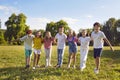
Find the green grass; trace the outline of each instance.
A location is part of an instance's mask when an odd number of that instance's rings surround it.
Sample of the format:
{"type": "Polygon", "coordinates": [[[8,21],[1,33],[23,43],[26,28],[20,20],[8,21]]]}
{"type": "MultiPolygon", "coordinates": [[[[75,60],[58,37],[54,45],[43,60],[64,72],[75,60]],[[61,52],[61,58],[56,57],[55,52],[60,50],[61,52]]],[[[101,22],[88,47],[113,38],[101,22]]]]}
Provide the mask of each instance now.
{"type": "MultiPolygon", "coordinates": [[[[105,47],[102,55],[101,62],[101,68],[100,73],[96,75],[93,71],[95,67],[93,56],[93,51],[91,46],[90,49],[87,62],[87,67],[82,73],[79,69],[80,61],[79,57],[80,58],[79,50],[78,51],[77,56],[77,60],[76,64],[77,68],[75,69],[67,69],[68,57],[68,47],[66,47],[65,54],[64,53],[64,58],[63,67],[58,69],[51,67],[46,69],[44,68],[45,64],[45,56],[44,49],[42,49],[42,52],[40,62],[41,68],[35,69],[37,70],[32,70],[32,62],[31,63],[31,68],[27,70],[24,69],[25,63],[24,51],[24,47],[22,46],[0,46],[0,80],[120,80],[120,47],[114,47],[115,51],[113,54],[112,50],[111,52],[108,47],[105,47]]],[[[51,61],[53,66],[56,65],[57,61],[57,59],[56,46],[53,47],[52,56],[52,61],[51,61]]],[[[33,55],[32,57],[32,61],[33,61],[33,55]]],[[[79,46],[78,48],[79,49],[79,46]]]]}

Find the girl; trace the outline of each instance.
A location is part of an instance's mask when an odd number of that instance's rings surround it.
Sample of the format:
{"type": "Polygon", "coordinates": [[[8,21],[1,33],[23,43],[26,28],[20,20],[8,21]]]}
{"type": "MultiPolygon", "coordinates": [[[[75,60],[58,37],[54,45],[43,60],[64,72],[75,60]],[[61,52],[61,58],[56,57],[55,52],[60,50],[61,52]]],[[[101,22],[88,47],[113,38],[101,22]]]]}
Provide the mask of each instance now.
{"type": "Polygon", "coordinates": [[[67,40],[69,47],[69,55],[68,68],[70,68],[71,62],[72,58],[73,60],[73,68],[75,68],[76,57],[77,47],[77,40],[75,32],[73,30],[69,30],[69,34],[68,35],[67,40]]]}
{"type": "Polygon", "coordinates": [[[45,67],[51,66],[51,54],[52,48],[52,44],[54,40],[51,36],[51,34],[48,30],[45,34],[44,43],[44,47],[46,55],[46,66],[45,67]]]}
{"type": "Polygon", "coordinates": [[[33,65],[33,69],[35,69],[35,68],[40,66],[38,64],[39,62],[41,50],[42,42],[41,31],[40,33],[39,31],[35,33],[35,38],[33,40],[34,47],[33,45],[34,51],[34,56],[33,65]]]}
{"type": "Polygon", "coordinates": [[[89,45],[91,38],[86,36],[87,35],[87,31],[86,30],[82,30],[82,37],[79,37],[79,41],[81,45],[80,48],[80,56],[81,54],[80,59],[80,68],[82,72],[83,70],[86,66],[86,62],[89,48],[89,45]]]}

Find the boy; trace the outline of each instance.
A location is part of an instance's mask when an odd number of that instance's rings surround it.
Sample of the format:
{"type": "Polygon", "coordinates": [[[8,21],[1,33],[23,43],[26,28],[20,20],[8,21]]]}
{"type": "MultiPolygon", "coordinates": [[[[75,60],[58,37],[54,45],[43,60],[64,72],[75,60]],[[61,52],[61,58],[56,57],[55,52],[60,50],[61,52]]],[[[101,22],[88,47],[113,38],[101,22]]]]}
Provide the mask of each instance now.
{"type": "Polygon", "coordinates": [[[65,46],[65,44],[67,36],[63,33],[64,31],[64,27],[62,26],[59,27],[59,32],[57,34],[56,33],[55,40],[57,39],[57,44],[58,58],[58,62],[56,67],[58,68],[62,66],[63,58],[65,46]]]}
{"type": "Polygon", "coordinates": [[[19,41],[24,41],[25,53],[25,54],[26,60],[25,58],[26,62],[26,66],[25,69],[29,68],[30,66],[30,62],[32,51],[33,40],[34,36],[33,37],[32,32],[33,31],[29,30],[25,33],[28,33],[26,35],[21,38],[20,38],[14,41],[16,41],[21,40],[19,41]]]}
{"type": "Polygon", "coordinates": [[[100,23],[96,22],[97,23],[94,23],[93,27],[94,25],[94,30],[91,35],[92,40],[93,40],[94,54],[95,61],[96,67],[94,71],[97,75],[99,73],[100,59],[102,53],[102,49],[104,44],[104,40],[110,47],[112,51],[113,49],[113,48],[109,41],[108,40],[105,35],[101,30],[100,32],[100,23]]]}

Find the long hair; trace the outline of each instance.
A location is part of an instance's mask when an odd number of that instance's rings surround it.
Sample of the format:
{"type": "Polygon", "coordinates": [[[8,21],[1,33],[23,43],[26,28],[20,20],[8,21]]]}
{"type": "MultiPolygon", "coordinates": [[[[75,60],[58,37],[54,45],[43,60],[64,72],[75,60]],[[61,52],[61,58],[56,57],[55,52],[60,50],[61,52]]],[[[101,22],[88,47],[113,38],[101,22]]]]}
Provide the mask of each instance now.
{"type": "MultiPolygon", "coordinates": [[[[75,30],[74,32],[72,29],[68,30],[71,31],[69,30],[73,31],[72,33],[73,37],[77,37],[76,36],[75,30]]],[[[68,31],[67,38],[68,40],[69,36],[70,38],[69,33],[68,31]]]]}
{"type": "Polygon", "coordinates": [[[50,31],[46,31],[45,34],[45,39],[48,40],[48,39],[52,39],[51,32],[50,31]],[[49,33],[50,38],[47,37],[46,34],[49,33]]]}
{"type": "MultiPolygon", "coordinates": [[[[37,37],[37,33],[42,33],[40,31],[36,31],[35,33],[35,37],[37,37]]],[[[39,38],[42,38],[42,35],[40,35],[39,38]]]]}

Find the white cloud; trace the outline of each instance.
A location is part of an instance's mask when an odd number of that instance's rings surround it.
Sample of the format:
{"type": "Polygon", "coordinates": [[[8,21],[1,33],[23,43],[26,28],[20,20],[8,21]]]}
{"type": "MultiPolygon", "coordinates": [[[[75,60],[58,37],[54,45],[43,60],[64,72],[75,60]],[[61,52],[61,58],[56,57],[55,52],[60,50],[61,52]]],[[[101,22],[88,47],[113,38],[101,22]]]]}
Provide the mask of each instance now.
{"type": "Polygon", "coordinates": [[[47,18],[28,18],[27,20],[27,24],[30,25],[31,30],[32,29],[45,29],[47,23],[50,23],[48,22],[53,21],[47,18]]]}
{"type": "Polygon", "coordinates": [[[68,17],[63,17],[62,20],[64,20],[68,23],[70,24],[74,24],[78,22],[80,20],[68,17]]]}
{"type": "Polygon", "coordinates": [[[87,15],[84,17],[89,18],[93,18],[93,16],[91,15],[87,15]]]}
{"type": "Polygon", "coordinates": [[[6,6],[0,5],[0,11],[1,11],[6,15],[13,13],[20,13],[20,9],[19,11],[17,8],[10,6],[6,6]]]}

